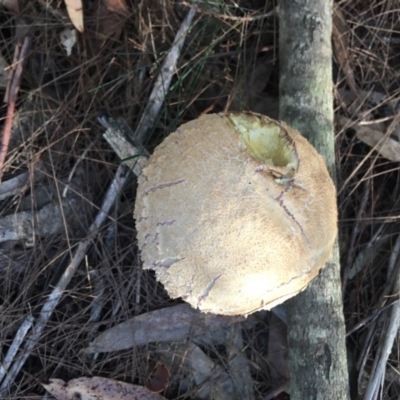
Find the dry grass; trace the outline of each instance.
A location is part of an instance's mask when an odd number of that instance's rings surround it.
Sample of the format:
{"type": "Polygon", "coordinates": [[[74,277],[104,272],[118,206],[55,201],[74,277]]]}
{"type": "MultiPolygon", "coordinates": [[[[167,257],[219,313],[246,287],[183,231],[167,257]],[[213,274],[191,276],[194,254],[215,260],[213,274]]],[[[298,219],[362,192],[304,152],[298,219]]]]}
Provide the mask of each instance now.
{"type": "MultiPolygon", "coordinates": [[[[166,0],[131,2],[129,15],[117,17],[93,4],[86,11],[85,29],[69,58],[60,45],[59,34],[69,24],[62,2],[20,2],[20,18],[1,13],[0,44],[3,56],[11,63],[18,30],[27,28],[32,38],[19,96],[18,118],[24,129],[13,137],[6,161],[4,181],[24,171],[30,171],[31,181],[20,194],[0,202],[0,217],[24,210],[37,211],[47,203],[61,201],[59,187],[68,182],[70,171],[88,148],[71,181],[83,213],[74,222],[65,214],[65,229],[57,234],[34,239],[34,248],[27,240],[1,244],[1,298],[0,342],[4,353],[23,319],[30,314],[35,316],[91,223],[119,162],[115,154],[101,137],[102,129],[97,120],[98,110],[103,106],[114,116],[123,117],[134,130],[140,120],[159,68],[188,9],[188,3],[166,0]],[[37,165],[45,172],[38,177],[37,165]]],[[[89,360],[79,352],[96,333],[134,316],[163,306],[171,301],[149,272],[142,272],[140,289],[137,284],[140,262],[135,243],[135,229],[132,216],[136,183],[133,177],[121,195],[107,223],[93,240],[85,262],[74,277],[46,328],[40,341],[11,390],[16,399],[23,393],[44,393],[39,383],[54,377],[68,380],[80,376],[99,375],[141,384],[146,382],[156,361],[151,346],[108,354],[89,360]],[[101,290],[101,323],[91,323],[91,306],[97,290],[101,290]]],[[[146,142],[149,151],[180,124],[207,112],[216,112],[231,108],[248,108],[276,116],[279,72],[276,16],[265,17],[275,6],[273,1],[248,0],[237,2],[204,2],[185,43],[178,67],[161,113],[146,142]]],[[[398,224],[400,185],[397,163],[387,161],[358,140],[352,130],[337,126],[337,153],[339,185],[340,231],[346,321],[349,330],[370,316],[381,304],[381,296],[393,277],[386,276],[390,256],[399,231],[398,224]]],[[[336,4],[341,21],[337,21],[336,44],[340,37],[344,45],[335,47],[335,112],[357,121],[392,117],[398,114],[400,25],[397,1],[344,1],[336,4]]],[[[266,344],[267,329],[265,319],[256,326],[246,330],[247,355],[252,360],[255,389],[260,398],[270,390],[266,344]]],[[[348,345],[355,367],[365,346],[367,323],[348,335],[348,345]]],[[[382,399],[398,398],[400,383],[398,372],[385,382],[382,399]]],[[[167,397],[179,399],[194,397],[191,387],[183,394],[175,383],[167,393],[167,397]]],[[[389,359],[390,369],[399,370],[400,358],[397,341],[389,359]]],[[[366,357],[366,372],[371,367],[376,344],[373,339],[366,357]]],[[[360,388],[368,378],[366,373],[360,379],[360,388]]],[[[382,329],[382,322],[376,325],[375,333],[382,329]]],[[[223,357],[216,349],[213,358],[223,357]]],[[[6,108],[2,106],[1,117],[5,116],[6,108]]]]}

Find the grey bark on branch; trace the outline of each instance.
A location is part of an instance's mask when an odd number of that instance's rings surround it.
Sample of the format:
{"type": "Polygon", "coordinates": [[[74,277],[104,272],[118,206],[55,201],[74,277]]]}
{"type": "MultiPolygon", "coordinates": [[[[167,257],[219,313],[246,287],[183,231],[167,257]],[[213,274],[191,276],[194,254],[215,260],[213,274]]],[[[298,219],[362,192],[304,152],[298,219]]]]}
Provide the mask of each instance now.
{"type": "MultiPolygon", "coordinates": [[[[312,143],[323,157],[334,181],[336,181],[336,171],[333,120],[332,50],[331,45],[332,17],[332,0],[281,0],[279,4],[280,113],[280,119],[297,129],[312,143]]],[[[340,275],[340,262],[337,244],[332,257],[320,274],[305,291],[288,301],[288,330],[291,384],[290,391],[292,400],[301,399],[331,399],[344,400],[349,398],[347,361],[345,342],[345,330],[340,275]]]]}

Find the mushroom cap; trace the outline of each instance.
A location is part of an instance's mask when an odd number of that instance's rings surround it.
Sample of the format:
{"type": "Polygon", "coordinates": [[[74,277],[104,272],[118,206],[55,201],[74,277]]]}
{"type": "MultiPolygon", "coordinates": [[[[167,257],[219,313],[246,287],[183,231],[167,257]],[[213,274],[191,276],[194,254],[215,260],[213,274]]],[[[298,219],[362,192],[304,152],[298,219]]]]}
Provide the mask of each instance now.
{"type": "Polygon", "coordinates": [[[245,315],[261,309],[270,309],[303,290],[318,273],[331,254],[337,232],[337,212],[335,188],[322,158],[307,140],[291,127],[261,115],[250,113],[224,113],[203,116],[182,126],[168,137],[157,147],[140,176],[134,215],[136,220],[138,243],[145,269],[152,269],[172,298],[182,298],[194,307],[206,312],[229,315],[245,315]]]}

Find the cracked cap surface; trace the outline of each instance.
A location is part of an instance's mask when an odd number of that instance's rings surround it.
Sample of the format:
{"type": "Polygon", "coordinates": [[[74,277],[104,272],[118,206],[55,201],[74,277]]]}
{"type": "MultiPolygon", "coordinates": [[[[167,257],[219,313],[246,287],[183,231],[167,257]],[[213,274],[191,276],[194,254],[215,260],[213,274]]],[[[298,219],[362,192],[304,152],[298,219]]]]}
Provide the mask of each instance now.
{"type": "Polygon", "coordinates": [[[140,177],[134,214],[138,233],[138,241],[144,268],[155,270],[157,279],[163,284],[172,298],[180,297],[202,311],[230,315],[248,314],[261,309],[269,309],[302,291],[316,275],[330,256],[337,232],[337,213],[335,188],[321,156],[297,131],[266,117],[250,113],[228,113],[203,116],[182,126],[157,147],[140,177]]]}

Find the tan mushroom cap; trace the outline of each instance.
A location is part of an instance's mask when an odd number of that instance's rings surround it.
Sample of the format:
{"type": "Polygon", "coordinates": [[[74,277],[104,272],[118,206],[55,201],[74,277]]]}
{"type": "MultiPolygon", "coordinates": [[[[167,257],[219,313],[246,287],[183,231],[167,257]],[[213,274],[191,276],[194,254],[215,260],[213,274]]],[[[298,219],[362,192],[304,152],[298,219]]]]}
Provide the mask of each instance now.
{"type": "Polygon", "coordinates": [[[203,116],[182,126],[168,137],[156,149],[140,177],[135,210],[139,246],[145,269],[155,269],[157,279],[163,284],[172,298],[180,297],[201,311],[229,315],[248,314],[261,309],[269,309],[302,291],[318,273],[331,254],[337,231],[337,212],[335,188],[322,158],[303,136],[286,125],[257,114],[247,113],[228,113],[203,116]]]}

